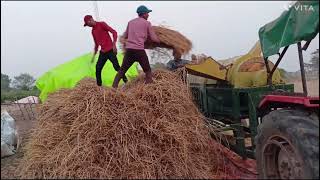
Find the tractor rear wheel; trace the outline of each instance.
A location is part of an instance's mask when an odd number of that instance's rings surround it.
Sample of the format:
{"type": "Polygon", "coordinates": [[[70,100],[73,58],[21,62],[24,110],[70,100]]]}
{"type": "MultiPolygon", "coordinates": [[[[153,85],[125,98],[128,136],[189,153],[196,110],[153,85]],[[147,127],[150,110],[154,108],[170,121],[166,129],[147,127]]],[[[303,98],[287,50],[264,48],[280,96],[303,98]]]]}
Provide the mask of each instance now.
{"type": "Polygon", "coordinates": [[[307,111],[293,110],[287,110],[283,109],[270,112],[270,113],[263,117],[262,122],[258,128],[258,133],[256,137],[256,151],[257,169],[259,174],[259,178],[292,179],[319,179],[319,118],[311,115],[307,111]]]}

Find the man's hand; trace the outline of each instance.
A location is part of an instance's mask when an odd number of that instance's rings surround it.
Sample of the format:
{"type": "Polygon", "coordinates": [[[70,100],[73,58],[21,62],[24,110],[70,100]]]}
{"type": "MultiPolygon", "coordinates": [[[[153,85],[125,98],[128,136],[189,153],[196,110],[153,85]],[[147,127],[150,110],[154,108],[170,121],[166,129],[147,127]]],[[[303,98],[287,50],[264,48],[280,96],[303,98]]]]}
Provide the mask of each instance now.
{"type": "Polygon", "coordinates": [[[113,45],[113,51],[117,56],[117,49],[116,45],[113,45]]]}

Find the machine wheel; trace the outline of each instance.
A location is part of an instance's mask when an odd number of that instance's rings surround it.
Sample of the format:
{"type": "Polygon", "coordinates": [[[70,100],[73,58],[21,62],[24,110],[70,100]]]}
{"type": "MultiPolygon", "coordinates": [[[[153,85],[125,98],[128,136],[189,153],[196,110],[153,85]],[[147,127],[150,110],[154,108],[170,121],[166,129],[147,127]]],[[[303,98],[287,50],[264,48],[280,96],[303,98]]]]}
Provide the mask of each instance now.
{"type": "Polygon", "coordinates": [[[268,178],[281,179],[319,179],[319,117],[311,116],[307,111],[291,110],[287,110],[283,109],[270,112],[269,114],[263,117],[262,122],[259,126],[256,138],[256,151],[257,169],[259,174],[259,178],[264,179],[268,178]]]}

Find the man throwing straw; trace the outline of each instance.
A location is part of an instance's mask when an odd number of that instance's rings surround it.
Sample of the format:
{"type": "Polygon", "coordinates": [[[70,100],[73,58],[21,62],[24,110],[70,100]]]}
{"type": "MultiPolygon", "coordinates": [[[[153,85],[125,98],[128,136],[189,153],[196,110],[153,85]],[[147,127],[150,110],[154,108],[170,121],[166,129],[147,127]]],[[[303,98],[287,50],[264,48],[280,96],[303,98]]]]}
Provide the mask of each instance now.
{"type": "Polygon", "coordinates": [[[149,13],[153,11],[147,8],[147,7],[142,5],[137,8],[137,12],[139,17],[132,20],[128,22],[127,28],[124,35],[124,38],[127,39],[125,46],[126,51],[124,56],[123,63],[120,69],[115,77],[113,84],[113,88],[117,88],[120,80],[125,74],[126,72],[132,65],[135,61],[138,61],[143,70],[145,74],[145,83],[153,83],[151,69],[149,62],[148,57],[145,51],[144,46],[145,41],[150,37],[151,40],[157,43],[160,43],[160,41],[155,33],[152,28],[151,23],[148,21],[149,13]]]}

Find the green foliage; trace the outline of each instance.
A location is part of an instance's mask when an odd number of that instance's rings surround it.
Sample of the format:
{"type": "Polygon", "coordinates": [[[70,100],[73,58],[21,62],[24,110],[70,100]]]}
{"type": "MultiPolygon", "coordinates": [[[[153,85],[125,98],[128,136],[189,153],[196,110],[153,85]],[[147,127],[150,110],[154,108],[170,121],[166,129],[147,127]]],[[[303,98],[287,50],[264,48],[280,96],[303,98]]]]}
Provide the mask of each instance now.
{"type": "Polygon", "coordinates": [[[166,69],[167,68],[165,64],[164,63],[160,63],[158,62],[153,65],[150,66],[154,69],[166,69]]]}
{"type": "Polygon", "coordinates": [[[316,51],[312,53],[312,57],[310,61],[312,65],[314,71],[319,71],[319,49],[316,50],[316,51]]]}
{"type": "Polygon", "coordinates": [[[319,71],[319,49],[317,49],[317,50],[310,54],[312,55],[310,62],[311,63],[304,63],[307,73],[308,72],[318,73],[319,71]]]}
{"type": "Polygon", "coordinates": [[[11,79],[10,79],[8,75],[4,74],[1,73],[1,90],[9,90],[10,88],[11,79]]]}
{"type": "Polygon", "coordinates": [[[36,79],[29,74],[27,73],[23,73],[18,76],[15,76],[14,78],[13,85],[16,89],[23,90],[31,90],[34,85],[35,80],[36,79]]]}
{"type": "Polygon", "coordinates": [[[13,82],[14,88],[10,88],[11,79],[10,79],[8,75],[4,74],[1,73],[1,103],[3,103],[6,101],[12,102],[29,96],[39,96],[40,92],[34,85],[35,79],[30,75],[26,73],[23,73],[18,76],[14,77],[14,81],[13,82]]]}
{"type": "Polygon", "coordinates": [[[21,99],[25,97],[32,96],[36,96],[38,97],[40,93],[41,92],[37,89],[32,89],[34,90],[25,91],[27,90],[18,90],[2,91],[1,94],[1,103],[4,103],[5,101],[9,101],[11,102],[21,99]]]}

